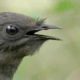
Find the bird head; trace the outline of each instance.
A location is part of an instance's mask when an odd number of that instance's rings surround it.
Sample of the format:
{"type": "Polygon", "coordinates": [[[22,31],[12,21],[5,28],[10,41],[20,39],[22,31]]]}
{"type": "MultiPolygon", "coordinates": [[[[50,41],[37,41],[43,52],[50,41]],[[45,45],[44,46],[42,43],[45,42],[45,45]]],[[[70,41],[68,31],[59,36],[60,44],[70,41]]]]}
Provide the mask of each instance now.
{"type": "Polygon", "coordinates": [[[60,40],[60,39],[44,35],[37,34],[35,33],[42,30],[55,29],[59,29],[58,27],[50,25],[44,23],[44,20],[36,20],[28,16],[27,16],[20,14],[8,12],[2,12],[4,13],[0,13],[0,50],[3,52],[8,52],[9,55],[9,53],[16,56],[21,56],[19,55],[23,56],[31,54],[33,54],[35,50],[37,50],[45,41],[50,39],[53,40],[60,40]]]}

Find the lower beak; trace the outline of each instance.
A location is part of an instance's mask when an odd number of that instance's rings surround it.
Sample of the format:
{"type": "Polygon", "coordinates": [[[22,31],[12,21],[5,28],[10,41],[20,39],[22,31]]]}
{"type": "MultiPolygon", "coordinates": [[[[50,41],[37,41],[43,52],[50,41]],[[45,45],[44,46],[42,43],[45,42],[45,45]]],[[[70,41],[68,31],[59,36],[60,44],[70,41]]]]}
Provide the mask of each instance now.
{"type": "Polygon", "coordinates": [[[35,34],[34,35],[38,37],[42,40],[62,40],[59,38],[53,37],[45,35],[35,34]]]}

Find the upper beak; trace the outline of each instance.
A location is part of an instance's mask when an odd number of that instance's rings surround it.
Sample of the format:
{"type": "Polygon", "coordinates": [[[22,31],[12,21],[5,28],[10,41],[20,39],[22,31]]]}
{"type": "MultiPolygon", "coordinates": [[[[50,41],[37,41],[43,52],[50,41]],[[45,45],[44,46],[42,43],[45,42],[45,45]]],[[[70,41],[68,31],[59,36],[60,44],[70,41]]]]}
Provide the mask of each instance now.
{"type": "Polygon", "coordinates": [[[40,37],[42,39],[44,39],[49,40],[47,39],[56,40],[61,40],[61,39],[49,36],[46,35],[34,34],[35,33],[42,30],[55,29],[62,29],[62,28],[55,26],[46,24],[42,24],[44,25],[38,26],[34,29],[32,30],[27,33],[29,35],[34,35],[40,37]]]}
{"type": "Polygon", "coordinates": [[[61,29],[61,28],[53,25],[44,24],[40,27],[44,30],[53,29],[61,29]]]}

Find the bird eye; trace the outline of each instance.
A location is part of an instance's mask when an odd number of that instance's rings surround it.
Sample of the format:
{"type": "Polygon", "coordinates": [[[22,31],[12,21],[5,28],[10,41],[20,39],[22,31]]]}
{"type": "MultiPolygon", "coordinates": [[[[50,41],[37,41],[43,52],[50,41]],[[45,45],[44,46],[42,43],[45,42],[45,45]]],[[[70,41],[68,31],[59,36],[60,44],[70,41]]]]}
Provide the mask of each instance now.
{"type": "Polygon", "coordinates": [[[14,25],[8,25],[6,28],[6,32],[11,35],[14,35],[18,33],[19,32],[18,28],[14,25]]]}

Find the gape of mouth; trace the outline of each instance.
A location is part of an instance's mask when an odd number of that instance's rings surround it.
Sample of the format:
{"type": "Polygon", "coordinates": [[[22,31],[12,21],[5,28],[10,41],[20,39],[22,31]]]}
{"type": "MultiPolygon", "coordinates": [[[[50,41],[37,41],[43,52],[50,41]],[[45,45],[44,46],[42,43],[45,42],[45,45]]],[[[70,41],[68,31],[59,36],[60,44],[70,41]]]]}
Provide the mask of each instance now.
{"type": "Polygon", "coordinates": [[[51,40],[60,40],[62,39],[50,36],[38,34],[34,34],[39,31],[41,30],[33,30],[28,32],[25,34],[31,36],[29,35],[33,36],[31,35],[38,37],[42,38],[40,39],[51,40]]]}
{"type": "Polygon", "coordinates": [[[37,32],[41,30],[32,30],[28,32],[27,31],[26,35],[35,35],[36,31],[37,32]]]}

